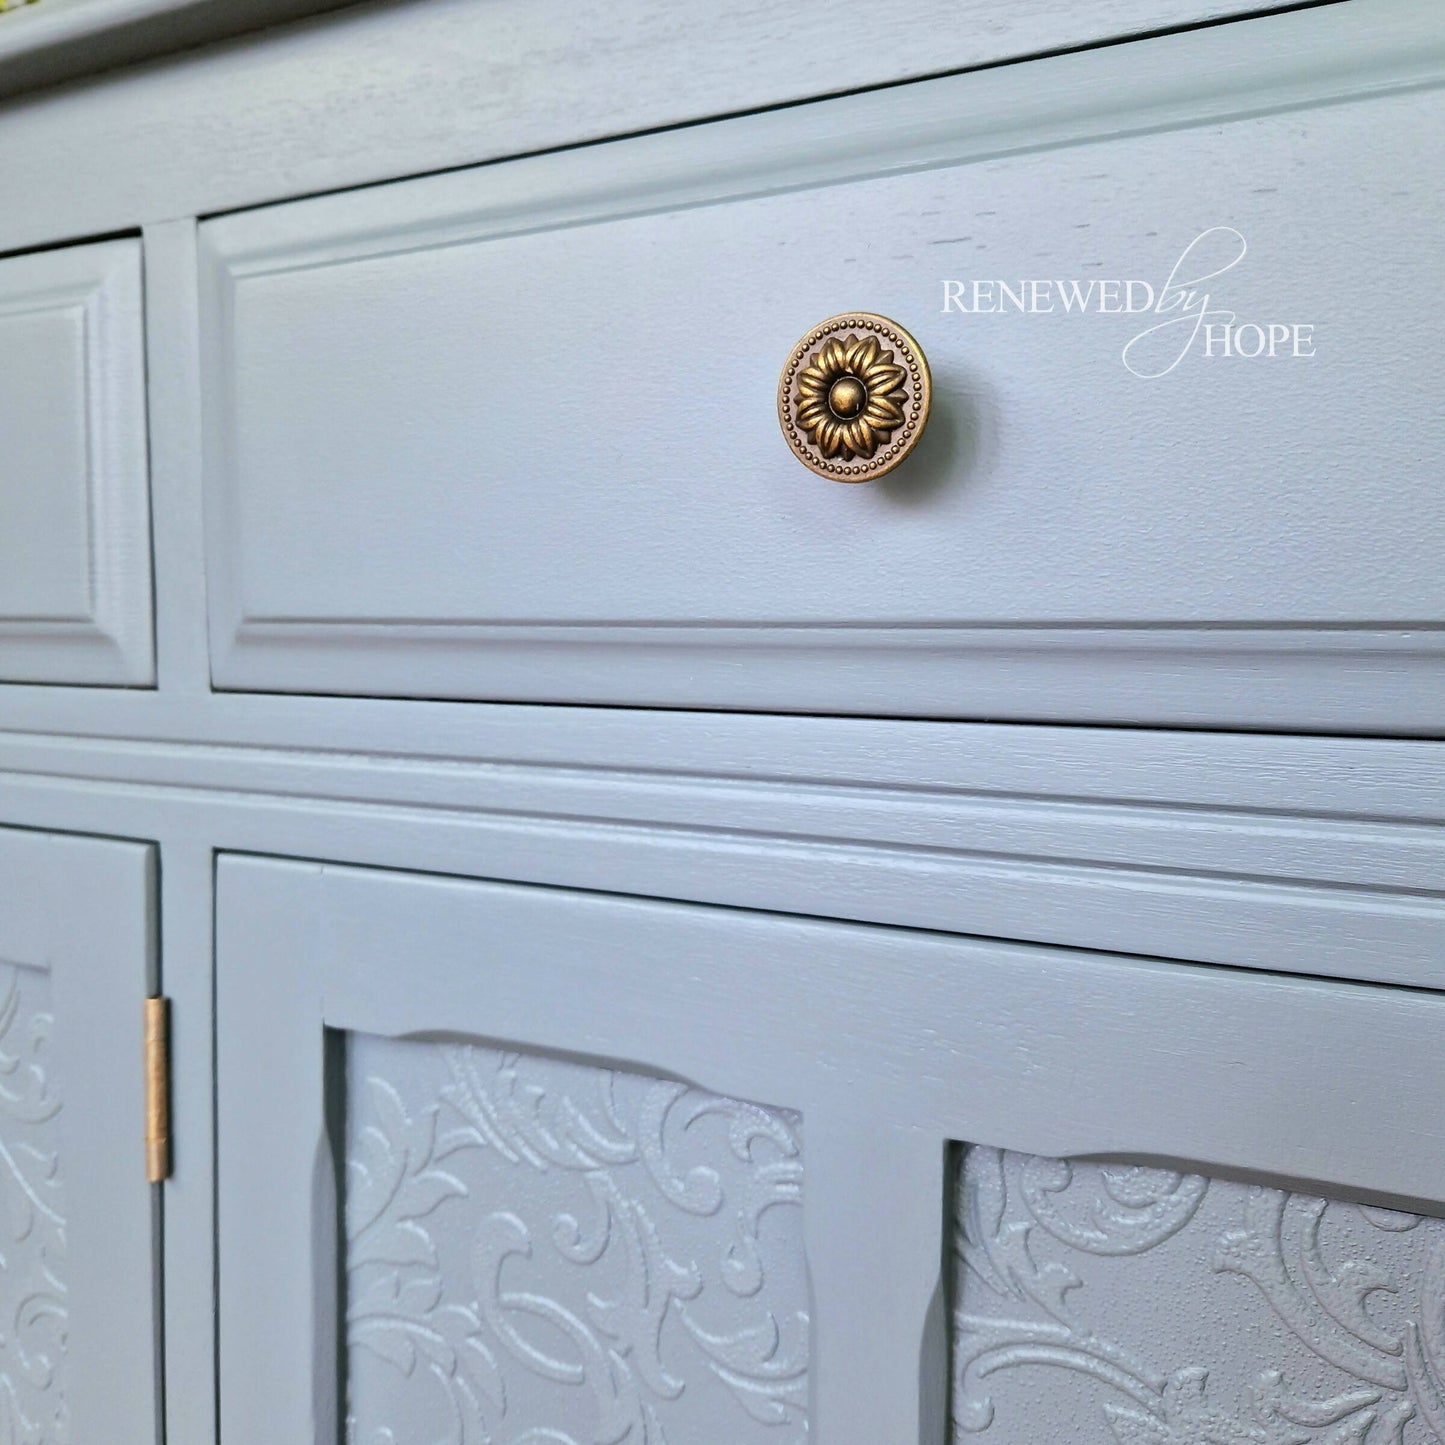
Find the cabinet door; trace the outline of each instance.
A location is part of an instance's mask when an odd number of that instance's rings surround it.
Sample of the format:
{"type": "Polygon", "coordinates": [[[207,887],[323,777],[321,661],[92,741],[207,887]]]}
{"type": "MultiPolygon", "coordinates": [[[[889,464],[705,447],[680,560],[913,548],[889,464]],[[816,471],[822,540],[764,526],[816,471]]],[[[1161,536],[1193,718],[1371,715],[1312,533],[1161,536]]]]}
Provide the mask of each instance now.
{"type": "Polygon", "coordinates": [[[142,1003],[154,968],[152,852],[145,845],[0,829],[0,1440],[28,1445],[152,1445],[157,1438],[158,1291],[155,1190],[146,1182],[141,1054],[142,1003]]]}
{"type": "Polygon", "coordinates": [[[1445,1430],[1445,1123],[1445,1002],[1430,994],[583,893],[230,857],[218,869],[221,1410],[224,1437],[239,1440],[677,1445],[891,1442],[1086,1440],[1141,1445],[1227,1442],[1424,1445],[1445,1430]]]}

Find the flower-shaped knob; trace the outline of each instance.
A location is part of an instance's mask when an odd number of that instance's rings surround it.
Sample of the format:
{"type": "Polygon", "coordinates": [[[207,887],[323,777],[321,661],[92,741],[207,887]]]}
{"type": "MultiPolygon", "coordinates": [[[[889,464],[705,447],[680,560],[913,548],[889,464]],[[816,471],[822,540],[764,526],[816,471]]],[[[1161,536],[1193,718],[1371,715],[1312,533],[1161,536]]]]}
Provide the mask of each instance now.
{"type": "Polygon", "coordinates": [[[881,476],[896,467],[916,445],[929,415],[931,388],[928,364],[916,341],[900,325],[884,317],[862,312],[831,317],[803,337],[793,350],[781,374],[778,392],[779,421],[793,453],[815,473],[837,481],[862,482],[881,476]]]}

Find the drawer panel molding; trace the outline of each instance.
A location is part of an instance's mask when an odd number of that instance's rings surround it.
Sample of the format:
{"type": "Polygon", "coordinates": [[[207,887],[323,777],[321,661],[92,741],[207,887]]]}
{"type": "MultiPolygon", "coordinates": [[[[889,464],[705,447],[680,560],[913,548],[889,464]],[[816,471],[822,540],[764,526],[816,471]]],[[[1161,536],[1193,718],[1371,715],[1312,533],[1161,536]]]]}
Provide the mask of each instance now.
{"type": "Polygon", "coordinates": [[[0,352],[5,376],[0,384],[0,678],[4,681],[145,686],[154,682],[151,562],[140,241],[129,239],[0,259],[0,352]]]}
{"type": "Polygon", "coordinates": [[[1445,39],[1422,25],[1358,55],[1262,56],[1209,31],[936,82],[223,218],[201,227],[205,472],[213,684],[222,689],[1433,735],[1445,728],[1436,472],[1445,437],[1416,384],[1429,308],[1407,301],[1425,281],[1440,172],[1445,39]],[[1086,276],[1167,265],[1211,225],[1247,234],[1252,254],[1230,303],[1314,316],[1325,352],[1263,373],[1211,363],[1148,382],[1127,374],[1106,318],[942,315],[940,280],[977,269],[1009,277],[1039,265],[1086,276]],[[770,389],[801,329],[849,303],[883,311],[914,330],[935,371],[933,419],[915,454],[893,479],[835,488],[801,470],[779,438],[770,389]],[[568,385],[568,356],[610,354],[624,337],[627,362],[568,385]],[[687,397],[721,407],[729,426],[704,426],[687,397]],[[1229,56],[1227,85],[1208,67],[1229,56]]]}

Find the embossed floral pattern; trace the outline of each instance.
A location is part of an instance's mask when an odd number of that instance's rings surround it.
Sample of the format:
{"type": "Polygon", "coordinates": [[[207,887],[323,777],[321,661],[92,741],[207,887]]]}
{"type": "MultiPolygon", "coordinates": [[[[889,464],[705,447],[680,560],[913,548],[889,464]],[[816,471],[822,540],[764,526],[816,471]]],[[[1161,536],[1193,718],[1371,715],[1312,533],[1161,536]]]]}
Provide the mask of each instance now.
{"type": "Polygon", "coordinates": [[[0,963],[0,1441],[12,1445],[63,1445],[71,1439],[63,1378],[68,1318],[64,1277],[66,1248],[64,1204],[54,1126],[61,1107],[50,1076],[49,1049],[53,1020],[49,1010],[49,976],[38,970],[0,963]]]}
{"type": "Polygon", "coordinates": [[[966,1152],[955,1199],[954,1445],[985,1431],[1002,1445],[1062,1441],[1124,1445],[1441,1445],[1445,1438],[1445,1221],[1260,1187],[1134,1166],[1082,1164],[972,1147],[966,1152]]]}
{"type": "Polygon", "coordinates": [[[805,1439],[808,1330],[799,1205],[802,1180],[800,1121],[785,1111],[725,1099],[668,1080],[465,1045],[383,1040],[354,1034],[348,1043],[347,1202],[348,1434],[354,1445],[685,1445],[705,1439],[795,1445],[805,1439]]]}
{"type": "Polygon", "coordinates": [[[851,461],[856,455],[871,456],[904,421],[907,371],[897,364],[893,351],[883,349],[875,335],[851,335],[830,338],[798,376],[797,422],[826,457],[851,461]]]}

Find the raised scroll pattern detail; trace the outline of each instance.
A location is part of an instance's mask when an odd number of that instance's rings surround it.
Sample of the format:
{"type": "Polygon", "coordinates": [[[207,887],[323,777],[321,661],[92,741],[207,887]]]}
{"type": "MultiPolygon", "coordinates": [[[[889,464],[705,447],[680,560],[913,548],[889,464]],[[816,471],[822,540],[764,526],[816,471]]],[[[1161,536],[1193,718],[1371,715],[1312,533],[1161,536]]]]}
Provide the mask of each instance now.
{"type": "Polygon", "coordinates": [[[955,1197],[954,1439],[988,1431],[1007,1441],[1113,1441],[1120,1445],[1445,1445],[1445,1220],[1150,1168],[1050,1160],[984,1148],[967,1149],[955,1197]]]}
{"type": "Polygon", "coordinates": [[[349,1042],[346,1229],[347,1243],[348,1435],[354,1445],[673,1445],[703,1438],[788,1445],[806,1436],[808,1322],[801,1238],[802,1134],[797,1116],[651,1077],[479,1047],[352,1036],[349,1042]]]}
{"type": "Polygon", "coordinates": [[[12,1445],[63,1445],[71,1439],[63,1377],[68,1323],[64,1201],[55,1129],[60,1104],[51,1075],[49,1053],[54,1021],[49,1009],[49,976],[40,970],[0,963],[0,1441],[12,1445]]]}

